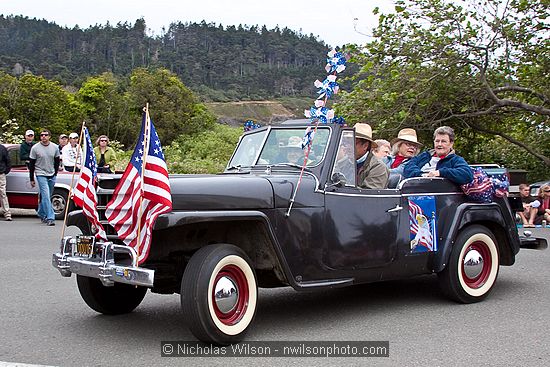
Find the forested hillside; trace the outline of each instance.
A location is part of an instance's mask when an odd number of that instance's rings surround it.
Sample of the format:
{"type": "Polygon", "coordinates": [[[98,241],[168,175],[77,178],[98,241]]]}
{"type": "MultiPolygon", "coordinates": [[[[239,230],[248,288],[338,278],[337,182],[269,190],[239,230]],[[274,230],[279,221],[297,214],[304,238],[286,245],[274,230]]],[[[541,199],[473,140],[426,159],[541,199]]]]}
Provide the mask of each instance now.
{"type": "Polygon", "coordinates": [[[80,86],[87,77],[109,71],[117,75],[127,76],[137,67],[163,67],[177,74],[185,84],[206,100],[217,101],[266,99],[283,96],[312,96],[315,92],[313,81],[319,77],[325,62],[327,46],[312,35],[304,36],[286,28],[269,30],[264,26],[228,26],[203,23],[171,23],[162,35],[152,37],[147,35],[145,21],[139,18],[134,24],[120,23],[115,26],[108,25],[97,25],[86,29],[61,27],[45,20],[38,20],[20,16],[0,16],[0,69],[15,76],[28,72],[58,81],[64,85],[80,86]]]}

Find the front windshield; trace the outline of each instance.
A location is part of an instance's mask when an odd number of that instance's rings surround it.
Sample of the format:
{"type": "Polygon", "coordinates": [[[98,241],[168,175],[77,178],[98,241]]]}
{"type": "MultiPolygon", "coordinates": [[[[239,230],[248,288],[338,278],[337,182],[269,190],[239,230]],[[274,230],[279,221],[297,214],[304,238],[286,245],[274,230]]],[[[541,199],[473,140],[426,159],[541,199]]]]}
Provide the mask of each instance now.
{"type": "MultiPolygon", "coordinates": [[[[305,132],[305,128],[273,128],[269,130],[269,134],[262,147],[261,145],[268,130],[262,131],[263,134],[251,134],[243,137],[228,167],[260,165],[271,165],[286,164],[302,166],[308,149],[301,149],[302,138],[305,132]]],[[[311,167],[320,163],[324,157],[331,129],[319,127],[313,139],[313,143],[307,159],[307,167],[311,167]]]]}
{"type": "Polygon", "coordinates": [[[263,142],[267,133],[267,129],[263,131],[259,131],[243,136],[234,154],[228,167],[247,166],[252,166],[256,160],[263,142]]]}

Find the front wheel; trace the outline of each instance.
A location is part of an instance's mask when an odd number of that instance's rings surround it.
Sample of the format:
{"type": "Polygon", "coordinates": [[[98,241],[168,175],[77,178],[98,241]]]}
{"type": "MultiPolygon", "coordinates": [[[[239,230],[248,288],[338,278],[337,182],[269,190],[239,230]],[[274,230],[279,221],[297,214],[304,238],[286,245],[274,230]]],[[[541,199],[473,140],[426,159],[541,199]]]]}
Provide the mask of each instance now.
{"type": "Polygon", "coordinates": [[[246,333],[254,317],[257,303],[257,288],[256,277],[247,255],[238,247],[226,244],[217,244],[204,247],[197,251],[191,258],[184,271],[181,288],[181,305],[187,319],[189,328],[195,337],[203,342],[224,345],[240,342],[246,333]]]}
{"type": "Polygon", "coordinates": [[[450,298],[458,302],[465,303],[472,303],[481,301],[490,293],[497,278],[499,267],[499,257],[498,248],[491,232],[485,227],[478,225],[473,225],[466,228],[460,232],[453,247],[448,264],[442,272],[438,273],[439,283],[444,293],[450,298]]]}
{"type": "Polygon", "coordinates": [[[104,286],[99,279],[77,275],[77,285],[82,298],[89,307],[100,313],[108,315],[115,315],[128,313],[133,311],[143,300],[147,291],[147,287],[138,287],[126,284],[116,283],[111,287],[104,286]]]}
{"type": "Polygon", "coordinates": [[[73,202],[68,200],[68,191],[64,189],[54,188],[53,195],[52,193],[51,199],[52,207],[54,211],[55,215],[55,219],[59,220],[63,220],[65,216],[65,209],[67,205],[70,205],[69,210],[70,211],[74,209],[74,205],[73,202]]]}

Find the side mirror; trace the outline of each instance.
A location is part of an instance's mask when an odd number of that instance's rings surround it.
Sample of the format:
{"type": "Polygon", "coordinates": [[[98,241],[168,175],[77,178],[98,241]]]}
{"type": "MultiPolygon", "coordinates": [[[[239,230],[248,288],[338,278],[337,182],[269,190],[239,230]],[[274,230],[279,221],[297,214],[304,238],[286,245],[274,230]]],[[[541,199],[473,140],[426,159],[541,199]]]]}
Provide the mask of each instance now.
{"type": "Polygon", "coordinates": [[[343,174],[339,172],[334,172],[331,177],[331,182],[332,182],[331,186],[341,187],[346,185],[347,181],[346,176],[343,174]]]}

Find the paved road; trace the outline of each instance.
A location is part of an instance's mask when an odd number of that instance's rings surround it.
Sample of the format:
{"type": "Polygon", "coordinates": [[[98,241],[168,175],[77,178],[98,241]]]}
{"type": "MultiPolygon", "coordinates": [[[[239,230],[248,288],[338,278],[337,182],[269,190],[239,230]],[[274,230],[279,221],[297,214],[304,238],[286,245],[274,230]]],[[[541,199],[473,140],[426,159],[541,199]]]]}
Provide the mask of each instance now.
{"type": "Polygon", "coordinates": [[[275,290],[261,290],[258,312],[248,340],[390,340],[390,358],[308,358],[160,358],[160,342],[167,340],[195,340],[185,326],[185,316],[180,312],[178,295],[159,295],[149,293],[136,311],[128,315],[113,317],[99,315],[87,307],[79,297],[74,278],[62,278],[50,264],[51,255],[56,249],[62,226],[46,227],[30,216],[16,216],[11,223],[0,221],[0,300],[0,361],[63,366],[126,366],[217,365],[231,366],[254,365],[342,365],[426,366],[461,365],[465,366],[498,365],[547,366],[550,360],[550,265],[550,251],[525,250],[520,253],[514,266],[501,268],[496,287],[488,299],[480,304],[462,305],[445,300],[438,290],[436,277],[429,276],[398,282],[390,282],[303,294],[288,288],[275,290]]]}

